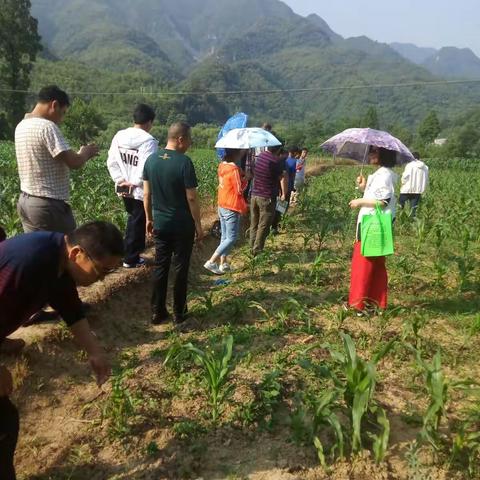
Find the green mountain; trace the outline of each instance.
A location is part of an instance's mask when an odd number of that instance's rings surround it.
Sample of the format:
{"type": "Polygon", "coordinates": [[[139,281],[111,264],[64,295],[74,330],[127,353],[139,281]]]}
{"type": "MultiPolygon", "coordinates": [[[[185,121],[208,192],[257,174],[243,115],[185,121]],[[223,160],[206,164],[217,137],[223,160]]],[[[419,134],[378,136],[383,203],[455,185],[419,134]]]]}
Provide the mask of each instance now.
{"type": "Polygon", "coordinates": [[[425,68],[434,75],[447,78],[480,79],[480,59],[468,48],[445,47],[438,50],[431,48],[418,47],[413,44],[393,43],[389,45],[406,59],[425,68]]]}
{"type": "MultiPolygon", "coordinates": [[[[289,7],[277,0],[219,0],[32,0],[32,13],[39,19],[40,33],[46,42],[54,52],[61,56],[80,54],[81,61],[85,49],[94,50],[98,45],[89,46],[92,40],[100,42],[107,40],[113,31],[115,35],[109,42],[109,48],[115,45],[122,47],[124,42],[143,53],[150,53],[155,58],[161,49],[182,72],[188,72],[197,62],[212,53],[228,39],[264,17],[273,20],[297,17],[289,7]],[[145,37],[155,41],[158,50],[152,50],[145,37]],[[137,32],[137,38],[132,38],[132,31],[137,32]],[[124,39],[120,38],[123,31],[124,39]]],[[[102,62],[109,59],[101,58],[102,62]]],[[[88,61],[93,59],[88,55],[88,61]]]]}
{"type": "Polygon", "coordinates": [[[390,46],[406,59],[418,65],[422,65],[428,58],[436,54],[437,50],[433,48],[423,47],[419,47],[411,43],[401,43],[395,42],[390,44],[390,46]]]}
{"type": "Polygon", "coordinates": [[[61,59],[80,61],[92,67],[105,68],[120,72],[135,70],[142,70],[159,75],[166,82],[178,80],[181,76],[177,67],[155,41],[143,32],[141,28],[132,28],[121,21],[122,15],[114,6],[113,2],[90,0],[33,0],[31,13],[39,19],[39,29],[44,42],[51,53],[61,59]]]}
{"type": "MultiPolygon", "coordinates": [[[[306,120],[360,118],[371,105],[377,108],[382,126],[398,123],[414,125],[434,108],[445,118],[459,111],[475,99],[475,86],[387,88],[365,88],[369,85],[378,85],[432,81],[439,79],[421,66],[413,64],[388,45],[373,41],[366,37],[344,38],[332,31],[325,21],[316,15],[302,17],[278,0],[32,0],[33,13],[39,20],[39,27],[45,44],[52,56],[62,61],[58,69],[68,74],[65,63],[83,65],[86,71],[96,70],[93,90],[110,87],[114,91],[159,91],[170,90],[190,92],[187,96],[171,96],[161,102],[155,97],[144,97],[162,105],[170,119],[177,112],[183,114],[190,122],[221,122],[227,114],[240,109],[249,112],[255,121],[266,120],[296,122],[306,120]]],[[[41,68],[35,68],[34,85],[48,78],[59,83],[55,64],[43,63],[41,68]]],[[[66,85],[78,83],[70,74],[66,85]]],[[[80,85],[77,91],[86,91],[80,85]]]]}
{"type": "Polygon", "coordinates": [[[480,79],[480,59],[468,48],[444,47],[423,62],[423,66],[436,75],[444,77],[453,78],[480,79]]]}

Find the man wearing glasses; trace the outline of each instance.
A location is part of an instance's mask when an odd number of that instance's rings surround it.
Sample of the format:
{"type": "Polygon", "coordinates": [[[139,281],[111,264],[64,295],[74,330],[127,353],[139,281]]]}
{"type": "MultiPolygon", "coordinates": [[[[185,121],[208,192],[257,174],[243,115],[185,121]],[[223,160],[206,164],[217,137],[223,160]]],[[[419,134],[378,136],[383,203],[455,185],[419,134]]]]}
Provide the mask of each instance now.
{"type": "MultiPolygon", "coordinates": [[[[0,243],[0,346],[7,344],[11,353],[19,352],[25,344],[23,340],[6,338],[29,320],[32,315],[47,303],[56,309],[69,328],[76,342],[88,355],[90,364],[99,385],[103,384],[109,377],[110,367],[102,347],[90,328],[77,292],[77,286],[87,286],[104,278],[107,273],[118,266],[124,253],[122,233],[113,225],[105,222],[91,222],[66,235],[61,233],[43,232],[36,232],[18,236],[0,243]]],[[[0,356],[0,470],[2,480],[15,479],[13,461],[19,426],[18,411],[8,398],[13,389],[12,375],[2,364],[0,356]]]]}

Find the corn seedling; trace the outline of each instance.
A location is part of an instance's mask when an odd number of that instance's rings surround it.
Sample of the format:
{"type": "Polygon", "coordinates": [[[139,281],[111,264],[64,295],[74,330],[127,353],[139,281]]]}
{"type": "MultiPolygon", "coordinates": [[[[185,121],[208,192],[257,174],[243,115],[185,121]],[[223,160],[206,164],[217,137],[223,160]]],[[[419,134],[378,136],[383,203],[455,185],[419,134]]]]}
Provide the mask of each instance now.
{"type": "Polygon", "coordinates": [[[255,399],[242,406],[242,408],[239,414],[241,420],[244,425],[251,424],[257,420],[260,426],[268,430],[272,428],[274,421],[273,414],[282,397],[282,385],[280,382],[283,371],[275,369],[265,375],[262,380],[255,389],[255,399]]]}
{"type": "Polygon", "coordinates": [[[480,471],[480,410],[478,406],[470,412],[465,420],[461,422],[457,432],[454,436],[452,443],[451,457],[450,462],[457,462],[467,466],[467,470],[470,478],[475,478],[480,471]]]}
{"type": "Polygon", "coordinates": [[[124,386],[126,371],[115,374],[112,378],[112,391],[104,406],[102,414],[102,419],[109,419],[109,425],[108,430],[111,437],[118,438],[124,438],[130,431],[130,421],[135,414],[136,402],[132,396],[128,388],[124,386]]]}
{"type": "Polygon", "coordinates": [[[422,338],[420,334],[421,330],[427,325],[429,319],[427,315],[418,311],[411,316],[411,317],[404,321],[403,327],[403,331],[402,335],[404,340],[411,336],[413,336],[414,343],[417,350],[421,350],[422,346],[422,338]]]}
{"type": "Polygon", "coordinates": [[[333,410],[337,398],[338,392],[332,391],[327,391],[313,406],[313,425],[314,437],[313,442],[317,451],[317,455],[321,464],[325,468],[327,465],[326,456],[326,452],[319,436],[319,432],[324,430],[325,427],[330,428],[333,433],[334,441],[328,454],[332,462],[338,458],[342,459],[344,456],[344,438],[342,426],[337,416],[333,410]]]}
{"type": "Polygon", "coordinates": [[[244,315],[247,311],[249,307],[249,303],[247,299],[239,297],[231,297],[226,305],[226,310],[230,319],[236,320],[240,320],[244,315]]]}
{"type": "Polygon", "coordinates": [[[216,423],[221,412],[222,404],[228,396],[232,393],[233,385],[228,385],[229,376],[232,368],[231,362],[233,345],[233,336],[229,335],[223,342],[222,351],[208,350],[201,350],[190,343],[182,346],[173,346],[167,355],[164,364],[167,364],[174,360],[178,355],[185,352],[191,355],[197,365],[202,368],[202,373],[210,403],[212,420],[216,423]]]}
{"type": "Polygon", "coordinates": [[[434,355],[431,363],[424,360],[419,351],[415,351],[417,364],[421,367],[424,373],[427,391],[428,391],[430,403],[423,417],[422,428],[420,435],[421,440],[425,440],[437,451],[440,447],[440,442],[439,429],[442,419],[445,415],[450,390],[458,388],[463,389],[467,389],[476,384],[473,380],[468,380],[453,382],[448,382],[444,375],[442,368],[440,351],[434,355]]]}
{"type": "Polygon", "coordinates": [[[370,410],[374,415],[376,412],[376,417],[377,423],[381,430],[378,434],[369,433],[369,436],[373,442],[372,447],[373,452],[375,460],[377,464],[381,463],[385,458],[388,448],[388,444],[390,436],[390,423],[387,417],[384,409],[379,407],[374,407],[370,410]]]}
{"type": "Polygon", "coordinates": [[[420,352],[416,351],[416,360],[418,364],[424,372],[427,390],[430,398],[430,402],[426,412],[423,417],[423,422],[421,435],[422,439],[427,440],[435,449],[439,449],[439,442],[438,431],[442,417],[444,417],[448,393],[448,384],[444,376],[441,364],[441,355],[438,351],[434,356],[431,363],[426,362],[421,356],[420,352]]]}
{"type": "Polygon", "coordinates": [[[365,361],[357,355],[355,344],[349,335],[342,333],[344,352],[339,352],[332,349],[330,351],[333,359],[340,364],[344,381],[330,370],[329,374],[337,388],[340,388],[343,393],[344,399],[348,409],[352,432],[351,445],[354,452],[359,451],[362,447],[362,420],[365,414],[369,411],[374,393],[376,380],[376,365],[393,347],[395,340],[393,340],[384,345],[381,350],[374,355],[370,361],[365,361]]]}

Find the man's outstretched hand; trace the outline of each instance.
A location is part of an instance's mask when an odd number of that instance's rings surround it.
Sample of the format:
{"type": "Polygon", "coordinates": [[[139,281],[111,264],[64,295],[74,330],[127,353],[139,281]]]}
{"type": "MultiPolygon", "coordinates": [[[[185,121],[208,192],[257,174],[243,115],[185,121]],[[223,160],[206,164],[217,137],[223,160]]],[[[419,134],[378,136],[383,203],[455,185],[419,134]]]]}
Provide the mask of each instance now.
{"type": "Polygon", "coordinates": [[[109,362],[104,354],[99,354],[95,355],[91,355],[89,358],[90,365],[96,376],[98,386],[102,385],[107,381],[111,374],[111,368],[109,362]]]}

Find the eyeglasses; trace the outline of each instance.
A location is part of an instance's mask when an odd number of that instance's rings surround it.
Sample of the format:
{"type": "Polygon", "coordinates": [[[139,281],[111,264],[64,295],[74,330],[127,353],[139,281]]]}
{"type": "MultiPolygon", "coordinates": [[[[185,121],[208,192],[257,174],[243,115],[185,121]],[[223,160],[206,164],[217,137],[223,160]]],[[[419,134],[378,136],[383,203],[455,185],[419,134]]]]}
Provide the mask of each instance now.
{"type": "Polygon", "coordinates": [[[98,265],[98,264],[87,251],[86,249],[82,248],[83,251],[91,263],[94,271],[98,279],[102,279],[107,275],[112,272],[116,269],[108,269],[108,270],[98,265]]]}

